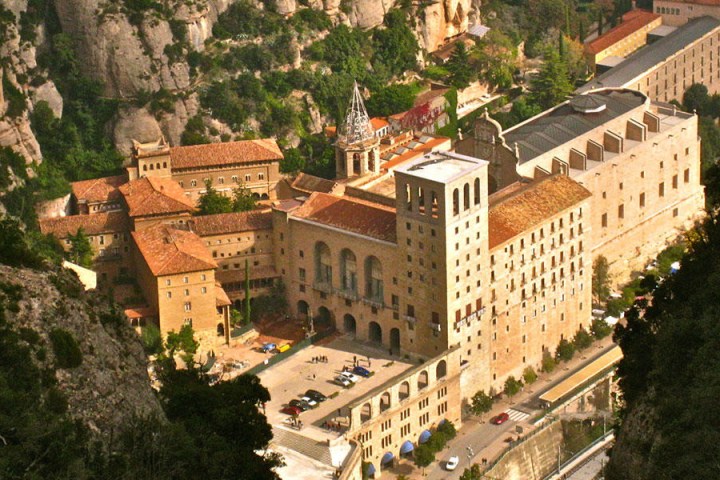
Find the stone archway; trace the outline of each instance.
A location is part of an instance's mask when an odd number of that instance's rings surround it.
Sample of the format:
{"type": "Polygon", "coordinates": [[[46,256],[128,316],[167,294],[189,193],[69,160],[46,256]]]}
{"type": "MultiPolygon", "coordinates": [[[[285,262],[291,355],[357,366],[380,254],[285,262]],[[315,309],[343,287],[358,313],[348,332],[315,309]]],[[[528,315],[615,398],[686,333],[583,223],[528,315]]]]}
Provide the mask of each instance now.
{"type": "Polygon", "coordinates": [[[321,306],[318,310],[318,314],[314,320],[314,327],[315,331],[319,331],[326,330],[334,328],[333,317],[331,312],[325,306],[321,306]]]}
{"type": "Polygon", "coordinates": [[[297,304],[297,313],[299,318],[303,320],[307,318],[309,311],[309,306],[307,302],[303,300],[299,300],[297,304]]]}
{"type": "Polygon", "coordinates": [[[369,341],[382,344],[382,329],[378,323],[373,321],[369,325],[369,330],[368,337],[369,341]]]}
{"type": "Polygon", "coordinates": [[[343,320],[343,328],[345,333],[354,336],[356,335],[357,324],[355,318],[349,314],[345,314],[343,320]]]}

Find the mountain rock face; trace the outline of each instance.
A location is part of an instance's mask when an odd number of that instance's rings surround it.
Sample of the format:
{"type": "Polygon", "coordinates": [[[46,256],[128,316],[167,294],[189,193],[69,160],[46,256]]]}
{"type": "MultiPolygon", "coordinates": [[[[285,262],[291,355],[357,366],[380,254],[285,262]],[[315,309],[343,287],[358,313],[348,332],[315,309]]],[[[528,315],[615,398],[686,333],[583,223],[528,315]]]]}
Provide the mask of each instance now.
{"type": "Polygon", "coordinates": [[[7,320],[16,331],[34,331],[40,337],[36,347],[45,351],[44,359],[37,361],[41,368],[54,368],[58,387],[67,398],[70,415],[79,420],[98,435],[110,435],[136,416],[153,415],[164,418],[161,407],[149,383],[145,356],[138,336],[128,324],[123,314],[114,312],[106,299],[92,293],[85,293],[73,273],[65,269],[48,272],[14,268],[0,265],[0,283],[3,287],[19,285],[22,290],[16,311],[7,311],[7,320]],[[59,330],[75,339],[82,355],[80,365],[73,368],[57,368],[60,363],[51,335],[59,330]]]}

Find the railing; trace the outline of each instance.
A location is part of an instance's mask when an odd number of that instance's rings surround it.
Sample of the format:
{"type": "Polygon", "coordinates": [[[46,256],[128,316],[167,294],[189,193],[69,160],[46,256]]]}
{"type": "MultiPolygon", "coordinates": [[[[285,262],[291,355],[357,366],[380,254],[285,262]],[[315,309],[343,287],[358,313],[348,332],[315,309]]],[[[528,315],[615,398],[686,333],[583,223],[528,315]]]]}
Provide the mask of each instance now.
{"type": "Polygon", "coordinates": [[[317,281],[313,283],[313,288],[316,290],[326,293],[332,293],[333,289],[332,285],[326,282],[323,282],[317,281]]]}

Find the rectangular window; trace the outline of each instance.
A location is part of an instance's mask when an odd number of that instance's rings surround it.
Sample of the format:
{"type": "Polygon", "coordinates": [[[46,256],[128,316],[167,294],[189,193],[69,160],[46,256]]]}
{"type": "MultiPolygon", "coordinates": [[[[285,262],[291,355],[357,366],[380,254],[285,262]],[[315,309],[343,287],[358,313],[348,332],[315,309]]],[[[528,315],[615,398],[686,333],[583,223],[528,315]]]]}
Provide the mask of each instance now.
{"type": "Polygon", "coordinates": [[[185,276],[183,279],[183,282],[187,284],[189,281],[189,277],[185,276]]]}
{"type": "Polygon", "coordinates": [[[660,198],[664,197],[665,193],[664,182],[660,182],[658,186],[658,195],[660,198]]]}
{"type": "Polygon", "coordinates": [[[684,181],[685,183],[689,183],[690,179],[690,169],[688,168],[684,170],[684,181]]]}
{"type": "Polygon", "coordinates": [[[185,302],[184,307],[184,311],[188,312],[191,311],[191,302],[185,302]]]}
{"type": "Polygon", "coordinates": [[[259,173],[258,176],[258,180],[264,180],[264,173],[259,173]]]}
{"type": "Polygon", "coordinates": [[[641,193],[639,199],[639,204],[640,208],[644,208],[645,206],[645,193],[641,193]]]}
{"type": "Polygon", "coordinates": [[[306,277],[306,272],[304,268],[299,268],[299,277],[301,281],[305,281],[306,277]]]}
{"type": "Polygon", "coordinates": [[[618,218],[620,219],[624,219],[624,205],[622,204],[618,206],[618,218]]]}
{"type": "Polygon", "coordinates": [[[607,213],[603,214],[601,220],[602,224],[601,224],[603,228],[606,228],[607,226],[607,213]]]}

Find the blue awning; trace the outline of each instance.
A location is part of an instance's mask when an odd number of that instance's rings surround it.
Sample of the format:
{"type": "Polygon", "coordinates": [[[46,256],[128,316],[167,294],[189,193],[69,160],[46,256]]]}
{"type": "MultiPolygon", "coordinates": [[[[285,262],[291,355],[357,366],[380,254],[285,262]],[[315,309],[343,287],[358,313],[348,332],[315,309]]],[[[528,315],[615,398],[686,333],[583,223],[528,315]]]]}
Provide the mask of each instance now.
{"type": "Polygon", "coordinates": [[[423,444],[427,442],[430,438],[431,437],[431,433],[429,430],[425,430],[420,434],[418,442],[419,444],[423,444]]]}
{"type": "Polygon", "coordinates": [[[386,464],[392,461],[394,457],[394,455],[390,452],[388,452],[384,454],[381,460],[381,464],[386,464]]]}
{"type": "Polygon", "coordinates": [[[371,463],[370,462],[367,472],[368,476],[373,476],[376,472],[376,470],[373,464],[371,463]]]}
{"type": "Polygon", "coordinates": [[[411,441],[406,441],[401,445],[400,450],[400,454],[405,454],[410,452],[414,450],[414,446],[411,441]]]}

